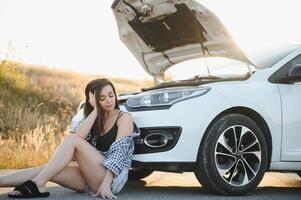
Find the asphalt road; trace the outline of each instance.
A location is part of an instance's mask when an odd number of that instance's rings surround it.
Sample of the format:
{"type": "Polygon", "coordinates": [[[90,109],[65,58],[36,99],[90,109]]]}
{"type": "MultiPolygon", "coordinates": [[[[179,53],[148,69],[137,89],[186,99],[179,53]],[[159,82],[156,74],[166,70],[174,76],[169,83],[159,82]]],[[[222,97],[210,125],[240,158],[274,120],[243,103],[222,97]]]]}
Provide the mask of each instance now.
{"type": "MultiPolygon", "coordinates": [[[[237,197],[228,197],[213,195],[205,192],[195,178],[193,173],[188,173],[178,174],[170,173],[156,172],[141,181],[128,181],[125,187],[120,194],[117,195],[118,199],[127,200],[154,200],[158,199],[169,200],[187,200],[185,199],[198,200],[200,199],[205,200],[209,199],[212,200],[236,199],[243,200],[265,200],[269,199],[278,200],[301,200],[301,177],[293,173],[267,173],[262,181],[255,191],[252,192],[245,196],[237,197]]],[[[47,184],[47,189],[52,195],[46,199],[51,200],[60,199],[73,200],[79,199],[83,200],[96,198],[85,194],[80,194],[52,183],[47,184]]],[[[0,188],[0,199],[8,199],[6,193],[12,190],[12,188],[0,188]]],[[[8,171],[0,171],[0,174],[4,174],[8,171]]]]}

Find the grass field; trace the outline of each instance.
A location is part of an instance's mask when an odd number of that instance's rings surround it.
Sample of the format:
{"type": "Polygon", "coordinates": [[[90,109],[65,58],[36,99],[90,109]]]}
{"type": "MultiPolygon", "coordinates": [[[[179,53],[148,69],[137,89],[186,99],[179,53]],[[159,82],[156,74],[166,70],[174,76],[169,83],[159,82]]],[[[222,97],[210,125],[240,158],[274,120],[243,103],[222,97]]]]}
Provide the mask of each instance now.
{"type": "MultiPolygon", "coordinates": [[[[16,168],[20,168],[36,166],[46,162],[62,138],[68,134],[68,127],[72,117],[74,115],[79,104],[84,98],[84,89],[87,83],[93,79],[98,78],[102,78],[103,76],[84,75],[77,73],[50,69],[45,67],[28,65],[6,61],[0,62],[0,169],[16,168]]],[[[151,81],[136,81],[124,79],[105,77],[110,79],[114,84],[119,94],[138,91],[143,87],[151,86],[151,81]]]]}

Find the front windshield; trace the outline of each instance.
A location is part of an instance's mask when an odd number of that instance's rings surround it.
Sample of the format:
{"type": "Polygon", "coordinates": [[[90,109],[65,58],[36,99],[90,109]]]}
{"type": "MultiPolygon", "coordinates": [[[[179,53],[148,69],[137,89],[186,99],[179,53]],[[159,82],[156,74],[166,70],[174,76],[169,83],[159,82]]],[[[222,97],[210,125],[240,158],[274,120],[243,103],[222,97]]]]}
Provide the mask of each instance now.
{"type": "Polygon", "coordinates": [[[288,45],[286,46],[278,46],[262,47],[251,50],[245,51],[245,53],[248,58],[256,67],[247,64],[243,62],[228,58],[220,57],[216,57],[200,58],[189,60],[176,64],[165,71],[164,78],[165,76],[165,82],[190,79],[194,77],[207,77],[223,79],[240,78],[245,78],[256,70],[261,69],[269,68],[278,62],[283,58],[301,46],[295,45],[288,45]]]}
{"type": "Polygon", "coordinates": [[[175,65],[165,71],[165,82],[171,81],[184,80],[190,79],[194,77],[201,77],[205,78],[208,77],[221,79],[232,78],[246,77],[250,73],[249,66],[254,71],[254,67],[248,65],[242,62],[233,59],[217,57],[211,57],[207,58],[199,58],[182,62],[175,65]]]}
{"type": "Polygon", "coordinates": [[[295,45],[284,45],[282,46],[274,46],[264,47],[260,47],[253,49],[246,50],[245,53],[249,59],[250,60],[255,64],[257,69],[263,69],[272,67],[272,66],[278,62],[287,55],[294,51],[295,50],[301,46],[295,45]]]}

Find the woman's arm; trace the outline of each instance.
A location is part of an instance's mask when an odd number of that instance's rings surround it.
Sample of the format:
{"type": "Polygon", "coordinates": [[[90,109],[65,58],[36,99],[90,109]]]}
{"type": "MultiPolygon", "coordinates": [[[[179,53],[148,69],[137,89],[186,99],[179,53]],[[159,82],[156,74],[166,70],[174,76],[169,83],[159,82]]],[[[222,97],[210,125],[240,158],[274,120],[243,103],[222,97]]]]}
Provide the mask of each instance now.
{"type": "Polygon", "coordinates": [[[113,174],[109,171],[111,170],[106,170],[105,176],[98,190],[95,195],[92,195],[95,197],[100,196],[104,199],[117,199],[117,197],[112,193],[111,189],[111,185],[113,178],[113,174]]]}
{"type": "Polygon", "coordinates": [[[90,131],[97,117],[97,112],[95,108],[81,124],[77,130],[76,130],[75,134],[85,139],[90,131]]]}
{"type": "Polygon", "coordinates": [[[117,122],[118,130],[117,137],[116,135],[116,140],[120,139],[121,138],[125,137],[131,134],[133,131],[134,126],[132,116],[128,113],[122,113],[122,115],[117,122]]]}
{"type": "Polygon", "coordinates": [[[76,131],[75,134],[76,134],[82,138],[84,138],[85,139],[90,131],[97,117],[97,114],[95,94],[92,94],[90,91],[89,94],[89,102],[87,103],[90,103],[94,109],[93,110],[87,117],[76,131]]]}
{"type": "MultiPolygon", "coordinates": [[[[124,137],[129,136],[133,131],[134,126],[133,124],[133,120],[130,114],[124,113],[117,122],[118,130],[118,131],[116,139],[117,140],[124,137]]],[[[104,178],[100,187],[98,191],[97,190],[97,195],[99,195],[99,194],[104,198],[106,195],[111,196],[112,196],[111,189],[110,190],[111,185],[114,175],[116,172],[113,173],[114,169],[112,172],[110,169],[107,169],[104,178]]],[[[122,158],[122,156],[118,156],[118,159],[122,158]]],[[[123,152],[126,153],[127,151],[123,152]]],[[[114,194],[113,197],[115,197],[114,194]]]]}
{"type": "MultiPolygon", "coordinates": [[[[108,166],[107,171],[111,172],[110,173],[105,174],[109,176],[112,174],[118,174],[119,168],[113,167],[115,165],[119,166],[124,159],[127,155],[128,150],[124,150],[124,148],[128,148],[128,142],[124,143],[124,141],[121,146],[119,146],[115,151],[114,149],[114,154],[111,154],[110,158],[104,160],[103,163],[105,167],[108,166]],[[115,163],[111,166],[114,168],[109,167],[108,165],[112,165],[110,164],[115,163]]],[[[131,115],[127,113],[124,113],[117,122],[118,130],[117,137],[116,135],[116,140],[126,137],[133,133],[134,124],[131,115]]],[[[109,151],[112,150],[112,146],[111,146],[109,151]]],[[[107,184],[111,184],[111,182],[107,182],[107,184]]],[[[106,179],[110,181],[110,178],[106,179]]]]}

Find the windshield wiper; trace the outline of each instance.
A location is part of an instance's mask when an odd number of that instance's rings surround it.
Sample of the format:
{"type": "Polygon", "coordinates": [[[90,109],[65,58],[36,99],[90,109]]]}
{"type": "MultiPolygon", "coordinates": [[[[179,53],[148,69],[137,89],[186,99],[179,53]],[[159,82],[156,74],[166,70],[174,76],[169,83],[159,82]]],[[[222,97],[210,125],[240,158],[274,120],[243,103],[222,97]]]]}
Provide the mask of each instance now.
{"type": "Polygon", "coordinates": [[[250,76],[248,73],[243,76],[235,77],[229,77],[211,76],[200,76],[198,75],[188,79],[166,82],[159,84],[159,85],[148,88],[142,88],[141,90],[142,92],[157,89],[171,87],[193,86],[198,86],[202,84],[210,83],[211,82],[230,81],[236,81],[245,80],[249,78],[250,76]]]}
{"type": "Polygon", "coordinates": [[[180,80],[181,81],[208,81],[220,79],[223,77],[213,76],[203,76],[197,75],[193,77],[188,79],[180,80]]]}
{"type": "Polygon", "coordinates": [[[221,77],[216,77],[210,76],[212,77],[204,76],[196,76],[189,79],[179,80],[167,82],[162,83],[156,86],[148,88],[142,88],[141,91],[146,91],[163,88],[171,87],[175,87],[192,86],[198,86],[198,85],[210,82],[214,80],[221,79],[221,77]]]}

